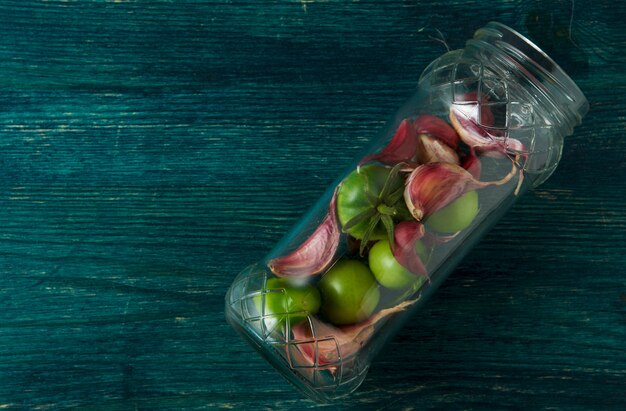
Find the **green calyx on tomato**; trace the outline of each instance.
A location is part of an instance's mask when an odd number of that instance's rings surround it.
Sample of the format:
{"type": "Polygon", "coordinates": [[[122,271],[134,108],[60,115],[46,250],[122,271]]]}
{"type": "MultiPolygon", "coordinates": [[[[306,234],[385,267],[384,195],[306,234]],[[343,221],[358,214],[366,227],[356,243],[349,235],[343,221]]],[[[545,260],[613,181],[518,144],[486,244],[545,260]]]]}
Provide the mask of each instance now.
{"type": "Polygon", "coordinates": [[[325,273],[319,282],[318,287],[321,293],[322,301],[320,312],[328,321],[336,325],[354,324],[365,320],[371,316],[380,300],[380,293],[376,280],[367,266],[359,261],[355,260],[341,259],[329,271],[325,273]]]}
{"type": "MultiPolygon", "coordinates": [[[[418,281],[423,281],[424,277],[415,275],[399,263],[394,256],[389,243],[387,240],[380,240],[371,249],[368,256],[370,269],[378,282],[386,288],[393,289],[401,289],[413,284],[418,281]]],[[[424,260],[426,252],[425,248],[422,242],[418,240],[416,243],[416,251],[418,256],[424,260]]]]}
{"type": "Polygon", "coordinates": [[[387,238],[393,244],[393,237],[394,223],[401,220],[411,218],[403,199],[404,189],[404,180],[400,174],[400,169],[405,165],[401,162],[392,168],[388,168],[377,165],[366,165],[351,172],[340,184],[337,194],[337,215],[344,232],[361,241],[359,252],[362,256],[369,241],[387,238]]]}
{"type": "Polygon", "coordinates": [[[308,315],[315,315],[319,310],[321,301],[319,291],[315,287],[310,285],[298,286],[291,284],[285,278],[269,278],[266,282],[265,289],[253,297],[255,306],[258,311],[262,316],[265,323],[266,328],[271,331],[277,327],[284,327],[287,321],[291,327],[304,321],[308,315]]]}
{"type": "Polygon", "coordinates": [[[477,191],[470,191],[455,200],[446,206],[429,216],[425,222],[426,227],[430,229],[441,233],[450,234],[455,233],[469,227],[479,211],[479,200],[477,191]]]}

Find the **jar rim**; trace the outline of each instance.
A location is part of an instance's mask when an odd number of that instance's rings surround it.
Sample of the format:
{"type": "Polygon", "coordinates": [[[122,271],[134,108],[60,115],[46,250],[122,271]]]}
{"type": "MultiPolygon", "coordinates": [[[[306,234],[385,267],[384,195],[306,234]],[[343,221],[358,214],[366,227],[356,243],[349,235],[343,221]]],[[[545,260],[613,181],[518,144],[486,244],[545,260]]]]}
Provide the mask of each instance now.
{"type": "Polygon", "coordinates": [[[492,21],[475,32],[475,38],[484,38],[484,34],[496,41],[504,43],[511,47],[545,74],[560,88],[566,100],[561,102],[566,105],[568,110],[575,116],[578,125],[589,109],[589,104],[585,96],[581,90],[567,73],[549,56],[538,46],[524,35],[502,23],[492,21]]]}

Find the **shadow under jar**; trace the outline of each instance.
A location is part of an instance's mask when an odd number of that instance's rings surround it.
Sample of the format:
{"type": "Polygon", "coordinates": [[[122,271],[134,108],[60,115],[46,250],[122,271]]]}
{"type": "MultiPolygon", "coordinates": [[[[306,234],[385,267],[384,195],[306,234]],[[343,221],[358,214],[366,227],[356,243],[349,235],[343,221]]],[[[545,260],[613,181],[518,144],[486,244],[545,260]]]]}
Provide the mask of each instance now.
{"type": "Polygon", "coordinates": [[[230,324],[277,369],[307,396],[322,403],[347,395],[360,386],[375,355],[415,311],[427,300],[465,255],[527,189],[538,186],[550,176],[560,161],[564,137],[571,134],[588,110],[587,100],[568,75],[532,42],[510,28],[493,21],[477,31],[463,49],[448,52],[431,63],[421,75],[416,92],[397,113],[394,120],[348,168],[291,231],[274,248],[264,260],[242,271],[226,294],[226,317],[230,324]]]}

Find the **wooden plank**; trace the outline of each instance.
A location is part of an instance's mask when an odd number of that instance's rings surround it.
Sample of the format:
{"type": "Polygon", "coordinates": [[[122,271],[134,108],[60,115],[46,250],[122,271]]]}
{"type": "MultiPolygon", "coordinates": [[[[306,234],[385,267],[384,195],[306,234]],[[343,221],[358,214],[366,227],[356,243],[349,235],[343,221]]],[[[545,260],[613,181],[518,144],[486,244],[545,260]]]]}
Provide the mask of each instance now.
{"type": "Polygon", "coordinates": [[[541,41],[553,49],[581,84],[591,103],[591,112],[565,147],[562,165],[544,186],[523,198],[456,271],[426,307],[408,324],[375,362],[361,389],[336,409],[615,409],[626,408],[626,230],[626,174],[623,103],[626,86],[622,16],[626,7],[609,2],[574,3],[572,38],[568,40],[572,3],[523,1],[492,4],[430,1],[352,2],[231,2],[1,1],[0,6],[0,228],[0,409],[309,409],[321,407],[304,399],[232,332],[224,320],[223,295],[238,271],[261,258],[328,186],[411,92],[423,67],[446,50],[439,36],[458,49],[477,27],[494,18],[526,30],[529,17],[552,20],[540,28],[541,41]]]}

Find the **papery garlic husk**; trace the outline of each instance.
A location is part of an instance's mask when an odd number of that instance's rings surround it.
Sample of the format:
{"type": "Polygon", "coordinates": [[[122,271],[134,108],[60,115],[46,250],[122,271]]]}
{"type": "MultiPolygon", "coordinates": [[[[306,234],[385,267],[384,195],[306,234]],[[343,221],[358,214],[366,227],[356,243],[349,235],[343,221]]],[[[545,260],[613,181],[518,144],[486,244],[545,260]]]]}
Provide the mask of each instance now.
{"type": "Polygon", "coordinates": [[[487,128],[479,125],[476,119],[477,113],[477,106],[471,105],[460,105],[451,107],[449,116],[451,124],[460,137],[463,142],[472,148],[479,148],[483,153],[520,154],[526,151],[524,146],[519,140],[497,135],[502,133],[502,130],[488,130],[487,128]]]}
{"type": "Polygon", "coordinates": [[[293,327],[291,331],[296,344],[286,347],[288,360],[292,368],[306,369],[310,367],[322,367],[335,373],[342,364],[352,359],[374,334],[376,325],[382,320],[394,314],[405,310],[415,303],[417,299],[401,302],[393,307],[381,310],[365,321],[350,326],[338,327],[326,323],[315,317],[311,317],[306,321],[293,327]]]}

